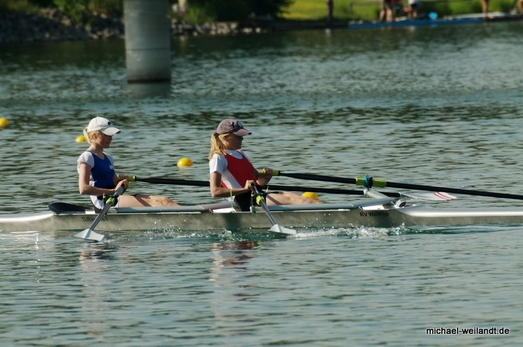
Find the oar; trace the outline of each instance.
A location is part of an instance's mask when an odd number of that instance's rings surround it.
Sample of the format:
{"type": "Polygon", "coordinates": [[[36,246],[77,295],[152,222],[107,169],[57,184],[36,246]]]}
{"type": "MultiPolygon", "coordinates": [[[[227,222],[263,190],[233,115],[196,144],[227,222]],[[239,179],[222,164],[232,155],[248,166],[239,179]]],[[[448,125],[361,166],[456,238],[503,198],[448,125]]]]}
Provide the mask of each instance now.
{"type": "MultiPolygon", "coordinates": [[[[281,185],[271,185],[260,187],[264,190],[269,188],[275,191],[279,190],[296,191],[304,191],[335,194],[356,195],[361,195],[363,194],[361,190],[353,190],[330,188],[305,187],[281,185]]],[[[155,184],[162,184],[181,185],[196,186],[209,187],[209,181],[189,180],[154,177],[144,178],[140,178],[136,176],[129,176],[127,180],[132,181],[143,182],[155,184]]],[[[400,193],[383,193],[389,196],[400,197],[400,193]]]]}
{"type": "MultiPolygon", "coordinates": [[[[264,190],[279,191],[313,192],[320,193],[346,195],[357,195],[361,196],[365,193],[361,190],[353,190],[334,188],[302,187],[304,186],[272,185],[263,186],[259,187],[264,190]]],[[[128,176],[129,181],[148,182],[146,183],[161,184],[184,185],[208,187],[210,183],[206,181],[175,179],[154,177],[144,178],[139,178],[136,176],[128,176]]],[[[455,197],[448,194],[440,193],[439,192],[427,194],[419,194],[391,192],[379,192],[389,197],[399,198],[404,197],[420,200],[428,200],[447,201],[455,199],[455,197]]]]}
{"type": "MultiPolygon", "coordinates": [[[[357,195],[361,196],[365,193],[361,190],[353,190],[334,188],[302,187],[304,186],[272,185],[270,185],[259,187],[264,190],[279,191],[313,192],[320,193],[346,195],[357,195]]],[[[134,181],[159,184],[186,185],[208,187],[210,183],[207,181],[189,180],[165,178],[154,177],[144,178],[139,178],[136,176],[128,176],[129,181],[134,181]]],[[[389,197],[399,198],[404,197],[426,200],[441,200],[448,201],[456,198],[447,194],[438,193],[423,195],[392,192],[379,192],[389,197]]]]}
{"type": "Polygon", "coordinates": [[[252,185],[251,187],[256,196],[256,202],[262,207],[266,214],[272,224],[272,226],[269,230],[269,231],[290,235],[295,235],[296,231],[295,230],[283,227],[278,224],[272,215],[269,209],[266,204],[264,197],[260,194],[256,186],[252,185]]]}
{"type": "Polygon", "coordinates": [[[124,187],[122,184],[117,190],[114,195],[108,198],[105,203],[104,207],[97,217],[93,222],[89,228],[84,230],[81,232],[74,235],[75,237],[85,239],[92,240],[100,242],[104,239],[104,235],[95,232],[94,229],[101,220],[107,213],[108,211],[116,202],[117,197],[124,192],[124,187]]]}
{"type": "Polygon", "coordinates": [[[374,179],[368,176],[357,178],[351,178],[299,173],[284,173],[277,170],[273,170],[273,176],[284,176],[299,179],[343,183],[349,183],[367,187],[375,187],[382,188],[387,187],[430,191],[434,192],[443,191],[449,193],[499,198],[523,200],[523,195],[510,194],[475,190],[460,189],[456,188],[434,186],[391,182],[379,179],[374,179]]]}
{"type": "MultiPolygon", "coordinates": [[[[328,188],[306,187],[298,186],[276,185],[270,185],[266,186],[262,186],[261,189],[266,190],[268,189],[274,191],[287,191],[310,192],[331,194],[350,195],[357,195],[362,196],[366,193],[361,190],[353,190],[334,188],[328,188]]],[[[399,198],[404,197],[419,200],[450,201],[456,199],[456,197],[442,192],[422,193],[384,192],[383,192],[378,192],[388,197],[399,198]]]]}
{"type": "Polygon", "coordinates": [[[163,178],[157,177],[139,178],[136,176],[128,176],[128,181],[134,181],[151,183],[156,184],[164,184],[181,185],[200,186],[209,187],[209,181],[188,180],[180,179],[163,178]]]}

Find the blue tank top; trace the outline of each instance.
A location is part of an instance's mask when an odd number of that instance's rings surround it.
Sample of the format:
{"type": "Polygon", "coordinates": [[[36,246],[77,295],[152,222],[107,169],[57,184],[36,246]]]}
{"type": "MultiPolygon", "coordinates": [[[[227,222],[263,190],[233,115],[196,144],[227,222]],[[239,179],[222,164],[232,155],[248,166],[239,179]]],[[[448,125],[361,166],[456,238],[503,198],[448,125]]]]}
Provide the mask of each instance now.
{"type": "Polygon", "coordinates": [[[101,159],[92,152],[87,151],[91,153],[94,159],[94,165],[91,170],[91,174],[93,182],[95,187],[102,188],[109,188],[107,189],[115,188],[114,179],[115,171],[113,166],[107,155],[104,155],[104,159],[101,159]]]}

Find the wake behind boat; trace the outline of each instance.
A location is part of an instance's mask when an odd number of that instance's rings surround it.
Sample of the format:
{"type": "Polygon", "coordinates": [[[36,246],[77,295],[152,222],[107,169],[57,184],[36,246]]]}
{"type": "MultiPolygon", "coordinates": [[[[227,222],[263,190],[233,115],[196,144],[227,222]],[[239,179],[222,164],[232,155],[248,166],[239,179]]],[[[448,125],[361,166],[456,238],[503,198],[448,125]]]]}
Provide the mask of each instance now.
{"type": "MultiPolygon", "coordinates": [[[[300,230],[360,227],[377,227],[390,228],[402,226],[408,227],[518,224],[523,224],[523,208],[439,208],[409,203],[403,198],[394,198],[374,193],[375,198],[368,198],[342,204],[294,205],[269,207],[270,212],[280,225],[300,230]]],[[[272,224],[260,207],[254,208],[253,212],[240,212],[231,207],[229,202],[213,204],[176,207],[112,208],[98,223],[96,231],[102,233],[114,233],[136,231],[171,230],[190,232],[207,232],[228,230],[234,232],[246,231],[267,233],[272,224]]],[[[48,232],[65,231],[77,232],[85,228],[97,218],[98,214],[92,209],[65,203],[51,203],[47,212],[7,215],[0,215],[0,233],[14,233],[28,231],[48,232]]]]}

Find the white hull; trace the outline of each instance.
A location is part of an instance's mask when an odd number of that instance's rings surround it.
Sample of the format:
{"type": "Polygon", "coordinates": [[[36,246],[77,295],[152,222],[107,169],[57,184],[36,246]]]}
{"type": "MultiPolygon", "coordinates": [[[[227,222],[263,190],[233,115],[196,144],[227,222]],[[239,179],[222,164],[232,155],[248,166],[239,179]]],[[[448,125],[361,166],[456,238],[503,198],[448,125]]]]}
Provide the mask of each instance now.
{"type": "MultiPolygon", "coordinates": [[[[501,224],[523,224],[523,208],[433,208],[420,205],[401,205],[391,198],[369,199],[341,205],[274,206],[269,209],[279,225],[298,230],[360,227],[379,227],[388,228],[401,226],[412,227],[435,226],[449,226],[501,224]]],[[[110,211],[96,227],[96,231],[102,233],[113,233],[128,231],[170,230],[192,232],[229,230],[233,231],[266,232],[272,225],[265,212],[258,208],[257,213],[245,212],[229,212],[222,209],[211,210],[214,206],[190,206],[178,208],[122,208],[110,211]]],[[[57,213],[49,212],[30,214],[0,215],[0,232],[19,232],[30,231],[47,232],[70,231],[75,232],[88,228],[97,216],[92,210],[57,213]]]]}

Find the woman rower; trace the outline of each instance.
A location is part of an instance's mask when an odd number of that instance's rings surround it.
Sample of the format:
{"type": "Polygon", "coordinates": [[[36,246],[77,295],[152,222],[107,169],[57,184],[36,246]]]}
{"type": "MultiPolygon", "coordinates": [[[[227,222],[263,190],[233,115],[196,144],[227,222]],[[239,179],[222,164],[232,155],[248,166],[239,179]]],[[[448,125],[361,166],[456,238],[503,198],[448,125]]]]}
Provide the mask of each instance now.
{"type": "MultiPolygon", "coordinates": [[[[251,204],[251,184],[253,183],[259,186],[264,186],[269,182],[272,177],[272,169],[264,168],[261,173],[256,170],[241,148],[242,148],[243,137],[252,133],[244,127],[240,121],[232,119],[225,119],[218,126],[216,130],[211,136],[211,145],[209,157],[210,179],[210,188],[212,197],[228,197],[234,200],[239,208],[243,211],[249,211],[251,204]]],[[[267,205],[318,204],[317,200],[288,192],[272,192],[266,194],[267,205]]]]}
{"type": "MultiPolygon", "coordinates": [[[[129,183],[126,175],[117,175],[114,169],[114,160],[112,156],[104,152],[104,149],[109,148],[111,144],[113,136],[121,131],[104,117],[94,117],[83,131],[84,136],[89,145],[88,149],[83,152],[79,157],[77,161],[77,168],[79,176],[78,186],[80,194],[89,195],[96,210],[101,210],[104,206],[104,196],[114,195],[118,188],[122,186],[127,190],[129,183]]],[[[121,207],[164,206],[180,206],[168,197],[136,194],[137,195],[120,195],[116,206],[121,207]]]]}

